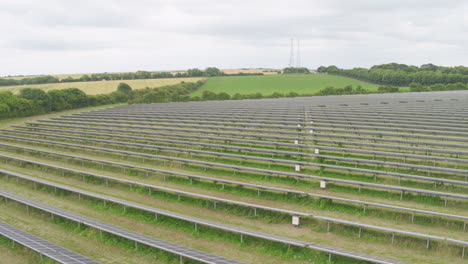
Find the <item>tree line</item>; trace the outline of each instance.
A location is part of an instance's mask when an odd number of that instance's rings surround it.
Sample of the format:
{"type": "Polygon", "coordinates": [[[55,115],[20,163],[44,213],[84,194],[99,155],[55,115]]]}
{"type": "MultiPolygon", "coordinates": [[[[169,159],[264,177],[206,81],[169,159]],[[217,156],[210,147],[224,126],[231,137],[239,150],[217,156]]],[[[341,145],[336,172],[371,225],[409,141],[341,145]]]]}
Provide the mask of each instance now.
{"type": "MultiPolygon", "coordinates": [[[[286,93],[276,92],[270,95],[264,95],[260,93],[242,94],[237,93],[232,96],[224,92],[216,93],[209,91],[204,91],[201,97],[195,97],[191,98],[191,101],[195,101],[202,100],[200,101],[215,100],[233,100],[252,99],[271,98],[294,97],[316,96],[335,95],[369,94],[374,93],[396,93],[401,92],[399,87],[389,85],[379,86],[376,91],[373,91],[363,88],[359,85],[355,87],[351,85],[340,88],[334,87],[327,87],[322,89],[315,93],[304,93],[300,94],[293,92],[286,93]]],[[[443,91],[456,90],[468,90],[468,84],[459,83],[453,84],[438,84],[425,86],[418,83],[411,83],[409,86],[411,92],[443,91]]]]}
{"type": "Polygon", "coordinates": [[[206,82],[201,80],[197,82],[182,82],[178,84],[161,87],[132,90],[128,84],[120,83],[116,91],[109,94],[87,95],[82,91],[76,88],[70,88],[66,89],[45,91],[41,89],[33,88],[27,88],[21,89],[19,94],[16,95],[9,91],[0,92],[0,119],[37,115],[90,106],[95,106],[122,103],[151,103],[156,102],[187,101],[191,100],[189,94],[195,91],[206,82]]]}
{"type": "Polygon", "coordinates": [[[209,67],[204,70],[201,70],[196,68],[190,69],[185,72],[178,72],[174,74],[170,72],[156,72],[142,71],[122,73],[100,73],[87,75],[87,73],[78,78],[68,77],[60,80],[56,77],[48,75],[48,76],[29,77],[16,80],[17,79],[0,78],[0,86],[25,85],[37,84],[56,83],[85,82],[94,81],[123,80],[146,79],[174,78],[195,77],[233,76],[260,75],[264,73],[247,73],[227,74],[215,67],[209,67]]]}
{"type": "Polygon", "coordinates": [[[304,67],[288,67],[283,69],[283,74],[308,74],[310,73],[309,69],[308,69],[304,67]]]}
{"type": "MultiPolygon", "coordinates": [[[[268,95],[264,95],[260,93],[244,94],[238,94],[230,95],[224,92],[217,93],[210,91],[204,91],[201,96],[192,96],[190,95],[204,85],[207,80],[201,80],[197,82],[182,82],[178,84],[159,87],[134,90],[126,83],[120,83],[115,91],[109,94],[87,95],[82,91],[76,88],[70,88],[66,89],[45,91],[41,89],[33,88],[22,88],[18,96],[8,91],[0,92],[0,119],[18,117],[37,115],[90,106],[106,105],[120,103],[152,103],[194,101],[223,100],[231,100],[273,98],[307,96],[339,95],[354,94],[383,93],[393,93],[400,92],[400,88],[395,86],[387,85],[381,86],[375,91],[371,91],[358,86],[354,87],[350,85],[341,88],[331,87],[324,88],[315,93],[309,93],[299,94],[294,92],[284,93],[278,92],[268,95]]],[[[414,92],[435,91],[462,90],[468,90],[468,84],[463,83],[423,85],[419,83],[414,82],[409,85],[410,91],[414,92]]]]}
{"type": "Polygon", "coordinates": [[[468,83],[468,67],[461,66],[451,67],[445,67],[432,64],[425,64],[420,66],[420,67],[409,65],[393,63],[377,65],[371,67],[370,69],[363,68],[341,69],[333,65],[328,67],[320,66],[317,71],[321,73],[326,73],[344,76],[384,85],[407,86],[412,83],[418,83],[422,85],[445,84],[468,83]]]}

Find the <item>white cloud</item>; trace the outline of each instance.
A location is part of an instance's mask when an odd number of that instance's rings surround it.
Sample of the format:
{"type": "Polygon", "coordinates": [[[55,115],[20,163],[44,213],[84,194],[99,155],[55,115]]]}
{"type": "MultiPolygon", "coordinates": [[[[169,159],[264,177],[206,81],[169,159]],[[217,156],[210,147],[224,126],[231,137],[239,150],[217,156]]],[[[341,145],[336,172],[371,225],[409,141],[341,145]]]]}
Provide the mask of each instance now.
{"type": "Polygon", "coordinates": [[[353,1],[341,0],[320,1],[316,0],[265,1],[261,0],[239,1],[188,0],[162,1],[141,0],[135,1],[111,0],[94,1],[26,0],[3,0],[0,10],[0,75],[58,73],[183,69],[194,67],[216,66],[221,68],[242,67],[285,67],[289,60],[289,37],[300,36],[302,64],[312,68],[322,65],[334,64],[340,67],[367,67],[375,64],[393,61],[418,65],[429,62],[442,65],[466,65],[468,54],[466,46],[468,39],[468,4],[462,0],[391,0],[387,1],[357,0],[353,1]]]}

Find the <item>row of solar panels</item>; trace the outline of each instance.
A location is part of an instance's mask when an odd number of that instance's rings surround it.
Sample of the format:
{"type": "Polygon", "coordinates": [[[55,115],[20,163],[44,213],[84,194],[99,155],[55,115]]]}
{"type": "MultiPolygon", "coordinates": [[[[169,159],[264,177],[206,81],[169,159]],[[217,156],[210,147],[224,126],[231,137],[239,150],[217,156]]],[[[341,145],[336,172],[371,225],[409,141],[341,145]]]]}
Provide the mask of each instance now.
{"type": "MultiPolygon", "coordinates": [[[[157,113],[150,115],[139,114],[130,112],[126,113],[87,112],[68,115],[67,117],[93,117],[114,118],[129,118],[135,120],[163,120],[167,122],[197,121],[203,123],[221,123],[234,124],[238,123],[245,124],[264,125],[269,126],[273,124],[276,126],[297,126],[297,124],[306,125],[305,115],[299,115],[295,118],[282,121],[277,121],[263,118],[257,119],[244,116],[238,116],[214,114],[203,114],[205,115],[192,114],[189,112],[181,114],[157,113]]],[[[345,112],[319,112],[306,115],[312,121],[317,122],[333,121],[358,122],[371,123],[390,124],[394,123],[401,124],[426,125],[456,127],[463,127],[467,126],[458,120],[452,121],[443,119],[438,120],[436,115],[435,119],[427,119],[416,117],[395,117],[389,116],[383,117],[370,114],[366,115],[356,115],[345,112]]]]}
{"type": "MultiPolygon", "coordinates": [[[[375,137],[357,136],[344,134],[316,133],[298,133],[296,137],[288,136],[283,136],[271,134],[242,133],[225,131],[221,129],[217,130],[193,129],[186,129],[167,127],[144,126],[136,125],[104,124],[100,122],[81,122],[63,121],[43,120],[39,123],[27,122],[25,123],[31,126],[41,126],[58,127],[66,125],[80,125],[90,127],[106,127],[128,129],[139,129],[155,131],[167,131],[189,133],[196,135],[197,134],[210,134],[226,136],[231,136],[233,139],[241,137],[249,137],[259,139],[270,139],[281,140],[289,142],[300,139],[308,139],[313,140],[318,137],[340,138],[347,139],[380,142],[388,142],[412,145],[421,145],[443,147],[452,147],[458,149],[468,149],[468,144],[452,143],[447,143],[443,141],[457,142],[459,139],[462,143],[466,140],[468,143],[468,138],[456,138],[452,137],[442,138],[435,137],[443,142],[429,141],[411,140],[396,138],[385,138],[375,137]]],[[[402,135],[397,133],[392,133],[394,137],[399,137],[402,135]]],[[[351,131],[350,134],[358,134],[351,131]]],[[[436,136],[426,136],[431,138],[436,136]]]]}
{"type": "Polygon", "coordinates": [[[335,109],[331,108],[317,108],[311,111],[310,107],[305,107],[298,109],[292,114],[279,114],[269,109],[266,110],[256,109],[240,112],[243,114],[229,115],[233,111],[223,111],[223,109],[205,109],[198,111],[190,107],[183,109],[179,108],[175,109],[166,108],[167,104],[158,106],[151,105],[145,109],[132,109],[126,110],[124,107],[88,112],[84,114],[91,115],[102,114],[103,116],[114,115],[129,115],[127,116],[137,115],[141,117],[157,117],[168,116],[172,114],[176,117],[180,117],[201,116],[202,119],[209,118],[220,118],[225,117],[229,120],[236,120],[247,119],[245,114],[251,114],[251,121],[258,121],[267,120],[275,122],[283,121],[284,122],[291,122],[295,120],[300,120],[307,116],[337,116],[338,114],[346,116],[352,116],[357,118],[361,118],[365,116],[377,118],[383,118],[405,120],[420,119],[429,122],[445,121],[450,122],[464,118],[462,116],[453,114],[457,110],[452,108],[452,114],[448,114],[440,115],[440,109],[435,114],[435,120],[430,119],[429,115],[424,115],[425,111],[431,112],[431,109],[424,109],[419,113],[407,113],[406,111],[400,112],[396,109],[391,109],[383,111],[368,111],[372,108],[366,107],[365,110],[353,111],[346,108],[335,109]]]}
{"type": "MultiPolygon", "coordinates": [[[[245,160],[252,160],[264,162],[269,162],[278,164],[299,165],[307,167],[321,167],[336,170],[358,172],[375,175],[397,177],[400,179],[409,179],[437,183],[441,183],[464,186],[468,186],[468,181],[462,181],[414,175],[410,174],[396,173],[372,170],[346,167],[308,162],[259,157],[234,154],[230,154],[182,148],[159,146],[143,144],[123,142],[119,141],[104,140],[58,135],[50,135],[42,133],[30,132],[23,132],[7,130],[2,130],[11,133],[24,133],[30,135],[52,136],[58,138],[70,139],[88,142],[94,142],[119,145],[153,149],[176,151],[184,153],[194,153],[204,155],[212,155],[222,157],[226,157],[245,160]]],[[[466,179],[468,176],[468,170],[445,168],[421,165],[403,164],[390,162],[354,159],[320,155],[316,155],[316,157],[322,157],[326,159],[357,163],[374,164],[389,166],[427,170],[429,172],[434,171],[452,173],[458,174],[466,179]]],[[[51,144],[61,144],[61,142],[35,139],[5,135],[0,135],[0,137],[17,139],[22,140],[29,140],[35,142],[39,142],[51,144]]],[[[191,162],[196,162],[196,160],[191,160],[191,162]]]]}
{"type": "MultiPolygon", "coordinates": [[[[241,166],[222,163],[208,162],[199,160],[179,158],[161,155],[148,154],[144,153],[127,151],[83,145],[59,142],[55,141],[45,140],[5,135],[0,135],[1,138],[5,138],[56,145],[63,146],[86,149],[123,154],[133,156],[138,156],[156,159],[181,162],[185,164],[191,164],[240,170],[245,171],[260,172],[270,174],[286,175],[290,176],[291,174],[286,172],[273,170],[267,170],[250,167],[241,166]]],[[[400,179],[409,179],[437,183],[443,183],[461,186],[468,186],[468,182],[422,176],[365,169],[339,166],[334,165],[295,161],[281,160],[270,158],[266,158],[242,155],[230,154],[215,152],[214,154],[218,156],[233,157],[245,160],[252,160],[291,164],[299,164],[304,166],[328,168],[334,170],[356,172],[364,173],[372,175],[376,175],[396,177],[400,179]]],[[[369,182],[352,181],[336,178],[308,175],[307,174],[293,173],[296,177],[327,181],[332,182],[356,185],[369,186],[369,182]]],[[[116,144],[137,146],[141,147],[143,144],[115,142],[116,144]]],[[[380,186],[380,184],[372,184],[372,186],[380,186]]],[[[457,170],[462,172],[466,173],[466,170],[457,170]]],[[[151,147],[148,144],[144,147],[151,147]]],[[[455,169],[446,169],[450,171],[455,169]]],[[[102,140],[100,142],[106,142],[102,140]]],[[[188,152],[189,150],[184,151],[188,152]]]]}
{"type": "MultiPolygon", "coordinates": [[[[147,118],[136,116],[128,116],[114,115],[110,116],[94,114],[96,115],[83,114],[75,115],[63,116],[59,118],[51,118],[55,120],[65,119],[70,120],[87,120],[92,119],[118,121],[131,121],[143,123],[173,123],[194,124],[209,125],[249,127],[263,128],[296,130],[302,128],[304,124],[291,122],[293,124],[274,124],[262,124],[250,122],[226,122],[226,120],[218,121],[204,121],[200,119],[176,118],[178,117],[168,118],[156,118],[158,117],[147,118]]],[[[392,121],[394,122],[382,122],[379,118],[378,122],[370,122],[367,118],[352,122],[343,118],[322,118],[314,115],[313,120],[306,125],[321,126],[326,127],[336,125],[344,126],[348,127],[357,125],[360,126],[367,126],[374,130],[377,127],[386,129],[396,127],[400,128],[423,129],[454,131],[466,131],[468,125],[460,124],[436,125],[419,124],[414,122],[408,122],[408,124],[392,121]]]]}
{"type": "MultiPolygon", "coordinates": [[[[263,191],[268,191],[276,193],[291,194],[308,196],[316,198],[328,199],[333,201],[362,206],[365,208],[369,206],[380,208],[390,209],[413,214],[417,213],[422,215],[435,216],[439,216],[454,220],[460,220],[468,222],[468,217],[457,215],[436,212],[411,208],[383,204],[363,201],[343,198],[326,195],[315,194],[289,189],[273,187],[262,185],[251,184],[237,181],[226,180],[222,179],[196,175],[146,167],[127,164],[123,163],[92,159],[88,159],[88,160],[115,166],[130,168],[142,171],[169,175],[183,178],[207,181],[217,184],[226,184],[234,186],[241,186],[245,188],[256,189],[258,192],[263,191]]],[[[23,159],[6,155],[0,155],[0,158],[8,159],[55,169],[68,172],[95,177],[114,180],[114,178],[96,174],[53,165],[30,160],[23,159]]],[[[137,183],[130,181],[126,182],[132,184],[137,184],[137,183]]],[[[466,228],[466,223],[463,227],[464,231],[466,228]]],[[[80,156],[75,158],[80,159],[80,156]]]]}
{"type": "MultiPolygon", "coordinates": [[[[182,257],[199,261],[203,263],[218,264],[239,264],[240,262],[235,261],[222,257],[172,243],[126,229],[85,216],[61,209],[50,206],[46,204],[29,199],[0,189],[0,196],[40,210],[69,220],[84,226],[91,227],[103,232],[125,238],[131,241],[178,255],[182,257]]],[[[20,173],[15,175],[19,177],[20,173]]],[[[8,175],[12,175],[15,173],[11,173],[8,175]]]]}
{"type": "MultiPolygon", "coordinates": [[[[307,128],[309,131],[304,132],[296,131],[287,131],[279,130],[277,129],[286,129],[293,130],[302,129],[302,127],[275,127],[277,130],[270,130],[246,128],[249,124],[242,124],[242,127],[236,126],[227,126],[223,125],[219,126],[213,126],[193,124],[181,124],[178,122],[164,122],[164,123],[156,121],[132,121],[135,119],[124,121],[121,117],[120,120],[103,118],[99,118],[63,117],[59,118],[53,118],[51,119],[61,121],[63,120],[68,121],[110,123],[116,124],[143,125],[162,127],[182,127],[220,130],[218,129],[238,131],[258,132],[266,134],[284,134],[289,135],[302,136],[305,134],[310,134],[310,129],[313,129],[314,133],[328,132],[354,134],[375,135],[377,133],[368,130],[378,130],[377,135],[387,136],[391,136],[395,134],[381,131],[394,131],[412,134],[408,136],[399,132],[400,136],[422,138],[427,139],[426,136],[414,135],[415,133],[424,134],[445,135],[444,136],[468,136],[465,128],[450,128],[446,127],[434,128],[431,126],[427,126],[416,129],[406,129],[389,127],[385,127],[373,125],[362,126],[337,124],[331,123],[315,123],[309,124],[307,128]],[[333,129],[336,128],[344,128],[347,130],[339,129],[333,129]],[[428,128],[433,128],[432,131],[428,128]]],[[[448,137],[443,140],[452,141],[463,141],[463,138],[456,138],[448,137]]]]}
{"type": "MultiPolygon", "coordinates": [[[[4,131],[13,131],[19,133],[23,132],[23,130],[29,130],[83,135],[90,136],[96,136],[118,138],[151,142],[155,142],[179,145],[187,145],[221,149],[226,150],[230,150],[243,151],[255,153],[266,153],[276,155],[285,155],[293,157],[327,157],[334,158],[337,156],[331,156],[311,154],[306,152],[287,151],[281,150],[247,147],[232,145],[208,143],[198,141],[194,141],[171,139],[167,139],[159,137],[150,137],[132,136],[114,133],[110,134],[108,133],[86,132],[81,130],[50,129],[46,128],[17,126],[11,126],[22,130],[1,130],[4,131]]],[[[448,162],[457,164],[468,163],[468,159],[464,159],[447,157],[424,155],[393,152],[376,151],[374,150],[343,148],[326,146],[308,146],[300,144],[299,148],[306,148],[324,150],[328,150],[341,153],[345,153],[364,154],[374,156],[378,155],[384,157],[394,157],[416,159],[428,160],[433,162],[438,161],[448,162]]],[[[115,131],[111,129],[103,129],[104,131],[115,132],[121,132],[131,134],[138,132],[133,131],[119,130],[115,131]]],[[[286,146],[297,147],[298,144],[289,144],[286,146]]],[[[214,137],[210,137],[211,140],[215,141],[220,139],[214,137]]],[[[90,128],[89,130],[102,130],[100,129],[90,128]]],[[[266,142],[258,142],[262,144],[266,142]]],[[[57,135],[57,134],[50,133],[50,134],[57,135]]]]}
{"type": "MultiPolygon", "coordinates": [[[[274,212],[294,216],[300,216],[306,218],[311,218],[322,221],[349,226],[353,226],[365,229],[413,237],[423,239],[445,241],[463,246],[467,246],[468,242],[444,237],[434,236],[413,232],[391,228],[387,228],[379,226],[344,220],[296,211],[282,209],[260,205],[252,203],[247,203],[211,196],[194,193],[163,187],[131,181],[116,178],[97,174],[92,174],[75,170],[74,172],[85,176],[85,174],[103,180],[121,183],[135,187],[142,187],[146,189],[181,195],[193,198],[211,201],[217,203],[221,203],[235,205],[242,207],[251,208],[256,210],[259,209],[263,211],[274,212]]],[[[0,169],[0,173],[38,183],[52,187],[88,196],[94,195],[94,193],[85,192],[79,189],[74,188],[39,179],[21,174],[0,169]]],[[[458,216],[464,219],[464,217],[458,216]]]]}
{"type": "MultiPolygon", "coordinates": [[[[325,168],[330,168],[338,170],[341,168],[349,168],[347,167],[337,166],[308,162],[270,158],[266,158],[249,155],[230,154],[226,153],[200,150],[185,148],[163,146],[124,142],[120,141],[88,138],[45,133],[32,132],[13,130],[0,130],[4,132],[16,134],[21,134],[68,139],[80,141],[103,143],[154,149],[174,151],[177,152],[194,153],[204,155],[210,155],[227,157],[246,160],[253,160],[276,163],[279,164],[299,165],[316,167],[321,166],[325,168]]],[[[402,168],[408,168],[422,170],[430,172],[432,171],[450,173],[461,175],[464,177],[468,177],[468,170],[422,165],[383,161],[332,156],[326,155],[304,153],[301,156],[313,158],[322,158],[328,160],[339,161],[357,164],[366,164],[402,168]]],[[[385,175],[400,177],[405,178],[409,178],[432,181],[436,180],[442,182],[457,184],[457,181],[447,181],[443,179],[405,174],[400,173],[396,174],[386,173],[385,175]]],[[[260,152],[271,154],[278,154],[278,151],[270,150],[264,150],[260,152]]],[[[283,152],[283,155],[299,154],[300,153],[283,152]]],[[[226,145],[217,145],[214,147],[221,148],[226,145]]],[[[461,182],[460,185],[468,185],[468,183],[461,182]]],[[[250,148],[250,151],[255,151],[258,149],[250,148]]],[[[353,168],[345,170],[353,171],[353,168]]],[[[468,160],[461,160],[464,162],[468,162],[468,160]]],[[[372,174],[379,174],[372,171],[372,174]]]]}
{"type": "Polygon", "coordinates": [[[292,112],[275,112],[274,108],[262,110],[263,109],[248,109],[240,111],[235,109],[228,109],[227,111],[217,108],[204,108],[200,110],[194,109],[189,107],[185,109],[181,108],[173,109],[166,108],[165,105],[155,106],[151,105],[145,109],[134,109],[127,111],[123,108],[117,108],[101,111],[98,113],[109,114],[126,114],[146,116],[154,116],[175,114],[175,116],[186,115],[192,115],[211,117],[221,117],[229,114],[238,116],[249,115],[254,119],[262,119],[290,121],[296,119],[302,119],[306,116],[313,116],[316,114],[333,115],[342,112],[347,114],[360,117],[365,116],[383,117],[398,117],[403,119],[421,117],[422,120],[430,120],[428,113],[434,115],[434,121],[439,120],[443,121],[464,120],[466,112],[461,111],[457,112],[452,106],[449,113],[442,113],[433,107],[426,109],[422,109],[418,111],[391,109],[380,111],[367,107],[365,109],[353,110],[346,108],[318,108],[312,111],[308,106],[301,109],[296,106],[291,106],[292,112]]]}
{"type": "MultiPolygon", "coordinates": [[[[423,127],[419,129],[398,128],[373,126],[341,125],[331,124],[324,128],[313,123],[308,125],[308,129],[313,129],[314,133],[321,132],[337,133],[382,136],[399,136],[412,138],[449,141],[462,142],[468,142],[468,133],[464,132],[454,131],[446,130],[445,132],[442,128],[438,130],[430,130],[423,127]],[[394,132],[382,132],[384,131],[396,131],[394,132]],[[346,128],[344,129],[335,129],[337,128],[346,128]],[[371,130],[378,130],[376,132],[371,130]]],[[[156,129],[163,127],[173,127],[192,128],[216,130],[251,132],[259,133],[263,135],[276,134],[291,135],[298,136],[310,134],[310,131],[290,131],[265,129],[243,128],[232,126],[221,126],[201,125],[189,124],[153,122],[130,121],[112,120],[108,120],[100,118],[76,118],[63,117],[59,118],[51,118],[60,123],[68,124],[76,122],[89,123],[94,122],[112,124],[127,124],[141,127],[145,125],[149,127],[156,127],[156,129]]],[[[48,122],[55,123],[52,120],[38,120],[41,122],[48,122]]]]}
{"type": "Polygon", "coordinates": [[[17,243],[36,252],[42,257],[43,256],[47,257],[59,263],[66,264],[99,264],[97,262],[67,249],[54,244],[38,237],[23,231],[8,224],[0,221],[0,236],[7,238],[15,243],[17,243]]]}
{"type": "MultiPolygon", "coordinates": [[[[363,153],[387,156],[385,155],[413,158],[418,158],[415,156],[410,156],[414,154],[395,152],[385,152],[366,149],[359,149],[346,147],[334,147],[323,145],[308,145],[297,142],[299,144],[271,141],[237,138],[208,136],[204,135],[169,133],[150,131],[106,128],[102,128],[93,126],[91,127],[64,125],[44,125],[47,127],[70,128],[70,129],[100,131],[110,132],[113,134],[107,134],[113,136],[117,133],[132,134],[139,134],[144,135],[157,136],[157,138],[148,138],[155,141],[156,139],[163,140],[161,136],[167,137],[188,138],[183,142],[191,142],[188,140],[199,139],[213,141],[233,142],[245,144],[249,144],[259,146],[263,145],[267,146],[305,149],[316,148],[351,153],[363,153]]],[[[319,143],[338,145],[344,145],[361,146],[371,148],[375,148],[395,150],[406,150],[414,152],[436,153],[443,154],[452,154],[460,156],[468,156],[468,151],[436,148],[430,148],[401,145],[390,145],[366,142],[348,141],[341,141],[325,139],[312,138],[319,143]]],[[[33,130],[56,131],[61,131],[58,129],[50,129],[34,126],[28,128],[33,130]]],[[[441,157],[443,159],[447,157],[431,156],[427,154],[425,155],[416,155],[422,159],[425,157],[436,160],[441,157]]],[[[13,126],[13,127],[22,129],[26,127],[18,126],[13,126]]],[[[465,160],[456,158],[456,161],[465,160]]],[[[199,141],[193,143],[198,143],[199,141]]]]}
{"type": "Polygon", "coordinates": [[[325,109],[336,110],[347,109],[351,111],[361,111],[364,109],[371,109],[378,113],[379,112],[385,113],[389,110],[394,110],[398,113],[403,113],[427,109],[431,111],[437,111],[443,115],[445,111],[452,110],[449,115],[455,115],[456,113],[466,111],[463,107],[463,102],[439,102],[428,103],[418,102],[415,104],[385,104],[385,102],[376,104],[365,102],[360,102],[355,104],[349,103],[329,104],[325,104],[306,102],[300,102],[295,98],[284,104],[279,100],[269,101],[273,103],[265,104],[266,100],[255,100],[231,102],[195,102],[173,103],[160,105],[150,104],[129,105],[120,107],[108,108],[102,112],[124,112],[129,111],[136,112],[146,110],[162,109],[164,111],[174,111],[174,112],[191,109],[195,112],[201,112],[209,110],[216,109],[221,113],[228,112],[239,112],[237,113],[249,112],[268,113],[273,112],[277,114],[293,114],[300,111],[321,110],[325,109]]]}
{"type": "MultiPolygon", "coordinates": [[[[135,203],[120,199],[81,190],[12,172],[8,172],[8,175],[65,190],[80,195],[125,206],[130,208],[134,208],[152,213],[156,215],[164,215],[175,219],[179,219],[199,225],[206,226],[234,233],[283,243],[285,244],[309,248],[335,255],[346,256],[356,259],[370,261],[374,263],[403,263],[400,262],[336,248],[314,244],[303,241],[272,235],[255,231],[213,222],[179,214],[135,203]]],[[[38,202],[4,191],[0,190],[0,195],[6,198],[63,218],[109,233],[143,244],[176,254],[190,259],[194,259],[206,263],[240,263],[228,259],[181,246],[144,235],[93,219],[38,202]]]]}
{"type": "MultiPolygon", "coordinates": [[[[457,199],[468,200],[468,195],[453,193],[441,192],[404,187],[356,181],[317,176],[314,176],[297,173],[277,171],[275,170],[260,169],[248,167],[215,163],[213,162],[208,162],[198,161],[155,155],[116,150],[103,149],[105,151],[114,153],[149,158],[154,158],[185,163],[189,162],[210,167],[213,166],[242,171],[247,171],[265,174],[274,176],[291,177],[316,180],[320,180],[359,187],[366,187],[387,190],[400,191],[403,198],[403,192],[423,194],[434,196],[445,197],[447,202],[447,198],[452,198],[457,199]]],[[[1,146],[41,153],[45,153],[56,156],[61,156],[69,158],[78,158],[76,155],[69,155],[19,146],[0,143],[1,146]]],[[[61,143],[61,145],[68,146],[76,146],[83,149],[96,150],[100,150],[103,148],[98,148],[94,147],[77,145],[73,144],[61,143]]],[[[97,160],[83,157],[79,157],[79,159],[86,160],[95,161],[97,160]]]]}

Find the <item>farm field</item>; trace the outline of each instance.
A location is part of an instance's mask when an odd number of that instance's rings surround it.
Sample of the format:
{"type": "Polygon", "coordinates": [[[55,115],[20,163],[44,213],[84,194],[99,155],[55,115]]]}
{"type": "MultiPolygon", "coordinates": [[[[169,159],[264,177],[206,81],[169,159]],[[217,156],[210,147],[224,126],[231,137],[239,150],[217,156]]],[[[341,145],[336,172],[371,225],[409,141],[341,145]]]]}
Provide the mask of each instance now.
{"type": "Polygon", "coordinates": [[[119,80],[103,81],[83,82],[61,83],[42,84],[14,86],[0,86],[0,91],[10,91],[16,94],[23,88],[37,88],[42,89],[46,91],[56,89],[77,88],[89,95],[103,94],[107,94],[116,91],[117,87],[119,83],[124,82],[130,85],[134,89],[139,89],[147,87],[158,87],[168,85],[176,84],[182,82],[195,82],[203,78],[164,78],[160,79],[152,79],[130,80],[119,80]]]}
{"type": "MultiPolygon", "coordinates": [[[[249,73],[262,73],[266,75],[273,75],[277,74],[277,70],[271,69],[251,69],[246,68],[242,69],[222,69],[220,70],[227,74],[249,73]]],[[[70,77],[74,78],[74,79],[82,77],[84,73],[77,73],[75,74],[55,74],[51,76],[53,76],[60,79],[61,80],[70,77]]],[[[0,78],[11,79],[20,80],[26,78],[35,77],[46,76],[44,75],[29,75],[27,76],[2,77],[0,78]]],[[[173,74],[181,73],[185,73],[187,71],[183,70],[178,70],[174,71],[167,71],[173,74]]],[[[167,72],[165,71],[149,71],[154,73],[159,72],[167,72]]],[[[86,73],[86,76],[87,75],[91,75],[95,73],[86,73]]]]}
{"type": "Polygon", "coordinates": [[[337,88],[341,88],[348,85],[352,85],[355,87],[359,85],[368,90],[375,91],[380,86],[345,77],[325,74],[308,74],[306,75],[276,75],[254,76],[211,77],[203,87],[192,94],[194,96],[201,96],[204,91],[209,91],[217,93],[224,92],[233,95],[237,93],[242,94],[251,94],[259,92],[266,96],[275,92],[284,93],[294,92],[300,94],[312,94],[317,92],[321,89],[331,86],[337,88]]]}
{"type": "MultiPolygon", "coordinates": [[[[442,92],[337,96],[125,105],[92,109],[3,124],[0,130],[0,215],[1,221],[100,263],[298,263],[379,263],[460,264],[468,262],[468,91],[442,92]]],[[[19,251],[0,245],[0,256],[11,258],[19,251]]],[[[24,260],[36,257],[32,251],[24,260]]]]}

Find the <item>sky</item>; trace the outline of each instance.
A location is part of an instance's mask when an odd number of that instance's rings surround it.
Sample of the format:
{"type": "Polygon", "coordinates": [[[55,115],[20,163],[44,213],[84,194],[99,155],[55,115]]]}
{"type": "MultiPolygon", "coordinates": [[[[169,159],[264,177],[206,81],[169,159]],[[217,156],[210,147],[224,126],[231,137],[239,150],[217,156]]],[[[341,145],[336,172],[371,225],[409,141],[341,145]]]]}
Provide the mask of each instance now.
{"type": "Polygon", "coordinates": [[[446,66],[468,65],[468,1],[464,0],[303,0],[248,0],[227,1],[215,0],[181,0],[161,1],[139,0],[128,1],[118,0],[81,1],[61,0],[0,0],[0,76],[47,74],[173,70],[181,70],[191,68],[204,68],[212,66],[224,69],[233,68],[283,68],[289,65],[291,38],[300,38],[300,65],[313,69],[323,65],[335,65],[341,68],[368,67],[378,64],[394,62],[416,65],[431,63],[446,66]]]}

